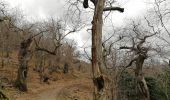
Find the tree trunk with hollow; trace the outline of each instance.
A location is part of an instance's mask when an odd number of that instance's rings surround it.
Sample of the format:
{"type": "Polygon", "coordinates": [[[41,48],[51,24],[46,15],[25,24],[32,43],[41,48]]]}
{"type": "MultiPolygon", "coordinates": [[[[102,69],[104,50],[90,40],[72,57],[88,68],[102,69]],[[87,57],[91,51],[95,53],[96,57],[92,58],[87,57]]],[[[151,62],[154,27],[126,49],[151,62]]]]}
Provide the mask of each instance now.
{"type": "Polygon", "coordinates": [[[135,74],[137,85],[138,93],[139,95],[138,100],[150,100],[150,95],[148,87],[145,79],[142,71],[143,64],[145,59],[146,59],[145,55],[141,55],[143,54],[139,55],[138,59],[137,57],[136,65],[135,74]]]}
{"type": "Polygon", "coordinates": [[[29,49],[31,42],[32,44],[32,39],[30,38],[27,39],[22,41],[20,45],[20,49],[19,51],[18,58],[19,64],[18,73],[15,85],[16,85],[16,86],[19,90],[24,92],[27,91],[27,80],[28,66],[28,62],[30,58],[30,53],[29,49]]]}
{"type": "Polygon", "coordinates": [[[104,70],[103,58],[102,51],[102,31],[103,19],[102,19],[104,4],[105,4],[105,0],[98,0],[98,1],[95,7],[94,15],[92,23],[92,71],[93,75],[94,91],[94,96],[93,100],[109,100],[107,95],[108,93],[107,88],[106,90],[107,86],[106,80],[103,74],[104,70]]]}

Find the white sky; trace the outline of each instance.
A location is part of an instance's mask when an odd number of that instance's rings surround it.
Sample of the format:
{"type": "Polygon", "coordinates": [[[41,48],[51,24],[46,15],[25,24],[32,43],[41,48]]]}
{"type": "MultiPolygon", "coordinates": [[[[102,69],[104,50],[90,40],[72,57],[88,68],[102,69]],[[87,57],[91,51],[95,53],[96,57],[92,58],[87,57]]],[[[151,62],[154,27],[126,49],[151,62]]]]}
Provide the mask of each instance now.
{"type": "MultiPolygon", "coordinates": [[[[19,7],[29,19],[43,19],[50,16],[62,16],[64,9],[64,0],[3,0],[6,1],[10,4],[11,7],[19,7]]],[[[113,22],[114,24],[119,26],[124,24],[125,23],[125,19],[130,19],[138,17],[142,15],[146,12],[147,5],[144,2],[148,0],[116,0],[121,3],[120,4],[121,7],[124,7],[125,11],[124,13],[114,12],[112,18],[114,19],[113,22]]],[[[82,46],[87,40],[89,40],[90,34],[86,33],[85,34],[86,30],[84,30],[80,32],[68,37],[73,38],[77,41],[78,41],[78,46],[82,46]]],[[[87,43],[89,44],[91,42],[87,43]]]]}
{"type": "MultiPolygon", "coordinates": [[[[10,4],[11,7],[18,7],[22,9],[27,16],[34,18],[45,18],[47,16],[53,16],[58,15],[56,16],[61,16],[64,9],[63,10],[64,4],[64,0],[3,0],[6,1],[10,4]]],[[[115,20],[119,21],[120,22],[126,17],[134,17],[139,15],[144,11],[146,7],[145,0],[117,0],[120,5],[125,8],[125,12],[123,14],[117,13],[115,13],[115,20]]]]}

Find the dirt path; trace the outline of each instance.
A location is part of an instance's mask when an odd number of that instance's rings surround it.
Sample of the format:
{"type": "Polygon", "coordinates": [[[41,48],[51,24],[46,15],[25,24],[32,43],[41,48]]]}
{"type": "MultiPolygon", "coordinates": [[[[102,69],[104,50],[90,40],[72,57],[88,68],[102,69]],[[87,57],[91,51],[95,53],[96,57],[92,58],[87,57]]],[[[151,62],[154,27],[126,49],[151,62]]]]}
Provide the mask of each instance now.
{"type": "Polygon", "coordinates": [[[42,92],[38,94],[37,95],[34,99],[33,97],[32,100],[57,100],[57,97],[60,92],[64,89],[70,86],[75,85],[76,85],[76,84],[72,82],[68,82],[67,84],[63,84],[61,83],[59,84],[55,87],[42,92]]]}
{"type": "Polygon", "coordinates": [[[60,85],[54,88],[50,89],[49,89],[40,93],[35,96],[36,97],[31,99],[33,100],[57,100],[57,96],[62,89],[63,88],[66,86],[60,85]]]}
{"type": "Polygon", "coordinates": [[[91,84],[89,80],[85,79],[76,79],[74,80],[60,81],[60,82],[50,85],[44,89],[41,89],[34,93],[30,93],[25,95],[21,97],[16,99],[17,100],[91,100],[91,94],[93,94],[89,91],[91,91],[90,83],[91,84]],[[59,97],[60,94],[60,99],[59,97]],[[73,99],[76,98],[78,99],[73,99]]]}

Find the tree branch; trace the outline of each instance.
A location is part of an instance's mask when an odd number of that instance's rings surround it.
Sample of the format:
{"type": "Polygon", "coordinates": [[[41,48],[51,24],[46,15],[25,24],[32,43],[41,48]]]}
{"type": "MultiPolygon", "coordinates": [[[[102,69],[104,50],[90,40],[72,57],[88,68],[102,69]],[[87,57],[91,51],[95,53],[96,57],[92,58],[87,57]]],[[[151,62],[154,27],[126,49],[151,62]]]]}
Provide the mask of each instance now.
{"type": "Polygon", "coordinates": [[[86,48],[84,48],[84,51],[86,55],[88,60],[92,61],[92,59],[88,54],[86,50],[86,48]]]}
{"type": "Polygon", "coordinates": [[[40,47],[35,39],[34,40],[36,46],[36,50],[39,51],[43,51],[53,55],[56,55],[56,51],[62,44],[55,46],[54,50],[52,51],[49,50],[44,48],[40,47]]]}
{"type": "Polygon", "coordinates": [[[123,36],[119,36],[119,37],[116,41],[112,42],[109,46],[109,50],[106,50],[105,44],[113,35],[111,37],[105,40],[102,44],[103,47],[105,51],[103,51],[107,53],[104,55],[103,56],[105,57],[109,55],[110,55],[112,47],[114,44],[115,43],[123,39],[125,37],[123,36]]]}
{"type": "Polygon", "coordinates": [[[42,31],[30,37],[33,38],[43,33],[48,31],[49,30],[46,30],[42,31]]]}
{"type": "Polygon", "coordinates": [[[137,49],[133,47],[129,47],[123,46],[118,49],[129,49],[133,51],[136,51],[137,49]]]}
{"type": "Polygon", "coordinates": [[[137,58],[136,58],[130,61],[130,63],[126,66],[124,67],[127,68],[129,67],[132,66],[133,62],[137,60],[137,58]]]}
{"type": "Polygon", "coordinates": [[[39,51],[43,51],[53,55],[57,55],[56,54],[54,51],[50,51],[44,48],[37,47],[36,50],[39,51]]]}
{"type": "Polygon", "coordinates": [[[135,59],[131,60],[129,64],[123,68],[119,75],[123,75],[122,74],[126,69],[127,68],[131,66],[132,66],[133,62],[137,60],[137,58],[133,58],[135,59]]]}
{"type": "Polygon", "coordinates": [[[115,12],[115,10],[120,12],[123,13],[124,12],[124,8],[116,7],[106,7],[102,10],[105,11],[110,11],[114,10],[115,12]]]}

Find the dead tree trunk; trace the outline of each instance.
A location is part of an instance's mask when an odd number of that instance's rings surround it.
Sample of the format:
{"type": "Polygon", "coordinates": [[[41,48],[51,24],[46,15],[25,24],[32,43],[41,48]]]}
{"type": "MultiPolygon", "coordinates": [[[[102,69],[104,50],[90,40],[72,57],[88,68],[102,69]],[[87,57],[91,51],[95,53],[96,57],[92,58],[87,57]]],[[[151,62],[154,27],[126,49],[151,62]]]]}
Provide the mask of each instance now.
{"type": "Polygon", "coordinates": [[[134,42],[132,47],[130,47],[124,46],[119,48],[122,49],[128,49],[132,51],[134,51],[137,56],[132,60],[131,61],[125,68],[130,67],[134,61],[135,62],[136,62],[135,74],[136,80],[137,89],[138,95],[138,100],[150,100],[150,96],[149,89],[147,85],[146,81],[144,77],[143,72],[142,70],[144,61],[147,59],[148,55],[147,56],[148,50],[151,48],[147,47],[144,47],[143,44],[143,42],[144,44],[147,38],[152,36],[156,34],[155,33],[150,35],[144,36],[144,37],[142,40],[140,37],[140,41],[135,47],[135,43],[134,42]]]}
{"type": "Polygon", "coordinates": [[[141,44],[144,43],[145,39],[143,40],[139,43],[137,48],[134,48],[134,46],[132,47],[120,47],[120,49],[130,49],[135,51],[136,53],[137,51],[138,56],[133,59],[125,68],[126,68],[132,65],[133,62],[136,62],[135,75],[136,79],[136,83],[138,96],[138,100],[150,100],[150,95],[148,87],[145,79],[143,73],[142,68],[143,70],[143,64],[145,60],[146,58],[147,60],[147,56],[148,48],[141,47],[141,44]]]}
{"type": "MultiPolygon", "coordinates": [[[[90,0],[94,5],[95,7],[93,19],[92,24],[92,56],[92,71],[93,75],[94,91],[94,96],[93,100],[109,100],[109,94],[108,96],[109,90],[107,89],[108,85],[107,83],[109,82],[107,77],[104,77],[105,67],[104,63],[103,62],[102,39],[102,31],[103,21],[102,17],[103,15],[103,11],[109,11],[116,10],[122,12],[125,10],[123,8],[115,7],[104,7],[105,3],[105,0],[90,0]]],[[[84,0],[83,4],[84,8],[88,8],[88,0],[84,0]]]]}
{"type": "Polygon", "coordinates": [[[32,42],[32,38],[28,38],[28,39],[22,41],[20,45],[20,48],[18,56],[19,66],[18,71],[18,75],[16,80],[16,84],[15,84],[16,86],[19,90],[25,92],[23,91],[27,91],[27,82],[26,82],[28,70],[28,62],[30,58],[30,53],[29,49],[30,45],[32,42]]]}
{"type": "Polygon", "coordinates": [[[69,67],[67,63],[65,63],[63,71],[64,74],[68,73],[69,68],[67,67],[69,67]]]}
{"type": "Polygon", "coordinates": [[[145,56],[147,55],[142,54],[144,55],[140,54],[142,55],[139,55],[136,61],[135,78],[136,76],[137,85],[138,93],[140,94],[138,98],[140,100],[150,100],[150,95],[148,87],[146,83],[146,81],[144,77],[142,69],[144,61],[147,57],[145,56]]]}
{"type": "Polygon", "coordinates": [[[104,6],[105,0],[98,0],[97,4],[95,8],[94,15],[92,23],[92,69],[93,75],[94,91],[94,100],[107,100],[106,97],[107,97],[105,81],[102,71],[104,71],[103,67],[104,67],[103,61],[102,57],[103,59],[102,50],[102,30],[103,20],[102,18],[104,6]]]}

